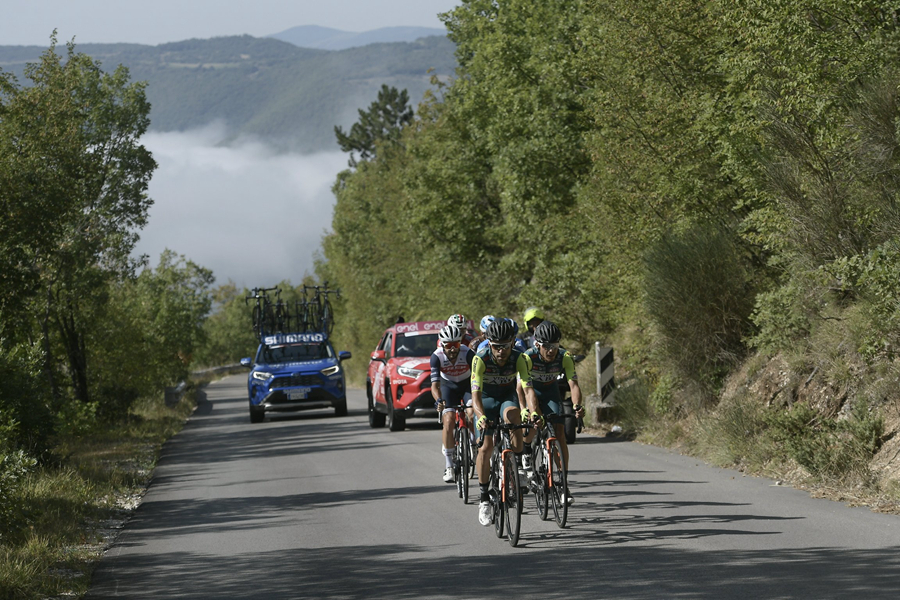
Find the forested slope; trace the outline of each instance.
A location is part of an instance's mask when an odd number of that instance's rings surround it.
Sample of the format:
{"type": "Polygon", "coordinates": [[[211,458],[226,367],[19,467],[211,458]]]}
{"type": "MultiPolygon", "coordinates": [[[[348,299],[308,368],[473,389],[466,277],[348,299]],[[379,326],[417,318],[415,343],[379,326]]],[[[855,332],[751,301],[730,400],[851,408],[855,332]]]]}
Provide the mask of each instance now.
{"type": "MultiPolygon", "coordinates": [[[[790,459],[814,476],[853,474],[870,480],[865,461],[894,438],[882,417],[897,411],[895,355],[900,331],[900,246],[898,136],[898,9],[892,2],[829,0],[802,7],[787,0],[732,2],[627,0],[469,1],[450,13],[446,21],[459,63],[456,78],[420,109],[398,142],[383,141],[374,158],[339,176],[333,231],[325,240],[321,275],[341,284],[345,298],[341,341],[359,353],[370,351],[383,327],[397,317],[434,318],[460,311],[477,318],[488,313],[520,317],[526,305],[542,305],[576,350],[597,339],[615,345],[621,359],[623,408],[634,403],[644,417],[635,427],[687,417],[719,418],[743,445],[765,438],[772,453],[755,459],[758,465],[790,459]],[[740,392],[721,402],[726,382],[740,370],[751,380],[775,356],[786,366],[781,387],[761,404],[740,392]],[[814,378],[821,398],[799,393],[814,378]],[[733,405],[754,407],[737,417],[733,405]]],[[[741,448],[729,450],[728,462],[749,461],[741,448]]]]}
{"type": "MultiPolygon", "coordinates": [[[[187,41],[151,46],[132,44],[84,44],[77,47],[110,71],[120,64],[128,68],[134,81],[148,81],[146,93],[151,106],[151,131],[185,130],[205,126],[213,122],[222,122],[233,136],[248,135],[262,137],[274,144],[300,151],[330,150],[334,148],[333,126],[353,123],[357,109],[372,100],[383,82],[407,90],[417,102],[429,86],[429,69],[444,76],[451,74],[455,66],[454,46],[446,37],[434,36],[407,43],[383,43],[337,51],[305,49],[276,39],[239,36],[187,41]]],[[[20,77],[26,63],[36,61],[44,48],[0,46],[0,68],[20,77]]]]}

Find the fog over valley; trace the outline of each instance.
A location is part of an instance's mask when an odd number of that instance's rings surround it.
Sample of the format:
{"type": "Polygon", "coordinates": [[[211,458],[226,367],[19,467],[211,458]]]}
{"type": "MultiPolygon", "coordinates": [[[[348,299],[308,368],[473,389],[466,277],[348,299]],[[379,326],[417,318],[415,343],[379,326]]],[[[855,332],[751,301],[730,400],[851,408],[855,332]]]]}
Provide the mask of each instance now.
{"type": "Polygon", "coordinates": [[[334,199],[331,189],[338,172],[347,167],[347,155],[339,151],[310,154],[279,153],[260,140],[240,140],[224,146],[225,130],[223,126],[212,125],[201,130],[186,132],[147,133],[142,140],[159,165],[153,176],[148,192],[154,203],[149,212],[149,223],[142,232],[135,253],[148,255],[152,266],[157,264],[161,251],[168,248],[213,271],[218,285],[232,280],[239,286],[268,286],[287,278],[297,284],[306,273],[312,273],[314,254],[318,251],[323,234],[330,228],[334,199]]]}

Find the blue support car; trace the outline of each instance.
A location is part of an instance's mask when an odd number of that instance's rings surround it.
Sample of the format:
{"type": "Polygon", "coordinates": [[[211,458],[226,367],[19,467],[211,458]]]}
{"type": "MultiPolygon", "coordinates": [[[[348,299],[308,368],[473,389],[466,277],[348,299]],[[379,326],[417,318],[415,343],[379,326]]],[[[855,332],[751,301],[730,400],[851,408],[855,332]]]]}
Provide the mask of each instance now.
{"type": "Polygon", "coordinates": [[[336,416],[345,416],[347,412],[346,385],[342,361],[351,358],[351,352],[343,351],[336,354],[326,335],[322,333],[297,333],[262,336],[255,358],[242,358],[241,364],[251,369],[248,379],[249,411],[251,424],[261,422],[267,412],[275,412],[334,407],[336,416]]]}

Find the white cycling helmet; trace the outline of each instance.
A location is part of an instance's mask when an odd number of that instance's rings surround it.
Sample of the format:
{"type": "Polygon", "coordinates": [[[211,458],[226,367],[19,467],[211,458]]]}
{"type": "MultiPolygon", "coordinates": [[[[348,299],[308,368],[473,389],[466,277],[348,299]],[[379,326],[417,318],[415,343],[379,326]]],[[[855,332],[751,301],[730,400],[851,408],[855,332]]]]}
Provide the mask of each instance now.
{"type": "Polygon", "coordinates": [[[480,330],[482,333],[486,333],[487,329],[491,322],[497,319],[494,315],[485,315],[480,322],[480,330]]]}
{"type": "Polygon", "coordinates": [[[461,341],[463,335],[461,329],[449,323],[439,331],[438,338],[441,343],[452,342],[457,342],[461,341]]]}
{"type": "Polygon", "coordinates": [[[460,314],[454,314],[449,317],[447,323],[449,325],[453,325],[457,327],[461,330],[465,330],[467,321],[464,315],[460,314]]]}

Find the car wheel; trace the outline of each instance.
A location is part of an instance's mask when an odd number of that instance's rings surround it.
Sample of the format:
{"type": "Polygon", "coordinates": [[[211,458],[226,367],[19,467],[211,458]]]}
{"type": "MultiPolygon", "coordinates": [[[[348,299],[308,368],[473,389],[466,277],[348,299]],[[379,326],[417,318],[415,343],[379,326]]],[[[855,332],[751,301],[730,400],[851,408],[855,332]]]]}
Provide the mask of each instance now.
{"type": "Polygon", "coordinates": [[[388,419],[390,431],[394,432],[403,431],[405,428],[405,416],[402,415],[395,411],[391,388],[388,385],[386,397],[388,404],[388,419]]]}
{"type": "Polygon", "coordinates": [[[340,400],[335,402],[334,406],[335,412],[335,417],[342,417],[347,415],[348,413],[346,396],[340,400]]]}
{"type": "Polygon", "coordinates": [[[264,419],[265,413],[265,409],[255,406],[251,403],[249,407],[249,415],[251,423],[261,423],[264,419]]]}
{"type": "Polygon", "coordinates": [[[385,415],[376,411],[375,409],[371,386],[367,385],[368,415],[370,428],[380,428],[384,427],[386,420],[385,415]]]}

